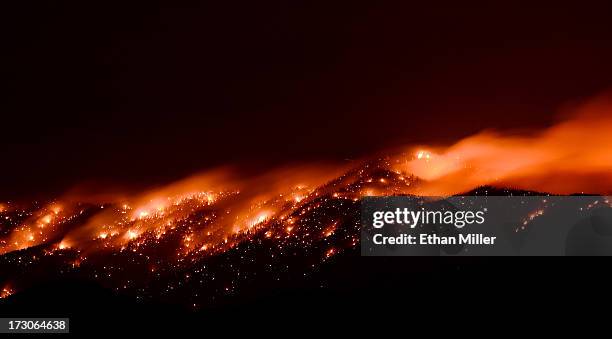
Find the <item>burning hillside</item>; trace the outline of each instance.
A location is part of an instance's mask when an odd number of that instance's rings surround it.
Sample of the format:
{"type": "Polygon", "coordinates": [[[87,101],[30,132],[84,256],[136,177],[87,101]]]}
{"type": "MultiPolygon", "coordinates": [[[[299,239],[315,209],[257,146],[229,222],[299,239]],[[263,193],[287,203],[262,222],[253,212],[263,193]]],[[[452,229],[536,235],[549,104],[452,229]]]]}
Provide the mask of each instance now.
{"type": "Polygon", "coordinates": [[[360,225],[359,209],[361,197],[417,194],[426,195],[452,195],[486,186],[536,190],[559,194],[579,192],[606,193],[612,189],[612,140],[609,134],[612,124],[609,106],[597,102],[583,108],[578,117],[561,123],[541,132],[522,136],[486,133],[470,137],[446,148],[432,147],[413,148],[351,167],[339,166],[288,167],[253,177],[243,177],[228,169],[212,171],[137,195],[117,195],[100,200],[87,196],[71,194],[49,202],[24,204],[7,202],[0,205],[0,284],[3,299],[44,279],[73,275],[100,282],[104,285],[143,298],[178,300],[197,307],[214,303],[217,299],[259,286],[273,286],[279,282],[308,276],[339,254],[346,252],[354,253],[359,243],[360,225]]]}

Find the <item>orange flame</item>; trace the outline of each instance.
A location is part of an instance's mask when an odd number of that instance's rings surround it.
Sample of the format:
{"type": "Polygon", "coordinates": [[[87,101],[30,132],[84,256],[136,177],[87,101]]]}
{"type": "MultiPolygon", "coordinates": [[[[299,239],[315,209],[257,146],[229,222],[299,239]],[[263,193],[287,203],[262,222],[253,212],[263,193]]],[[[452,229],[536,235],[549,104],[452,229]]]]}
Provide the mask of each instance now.
{"type": "MultiPolygon", "coordinates": [[[[564,194],[584,192],[603,193],[612,192],[612,101],[600,100],[586,105],[571,119],[531,135],[513,135],[485,132],[467,138],[445,148],[411,148],[409,153],[385,159],[374,166],[385,174],[370,171],[367,163],[349,172],[347,166],[294,166],[270,171],[262,175],[246,177],[226,168],[211,171],[139,194],[129,195],[106,195],[94,194],[77,197],[69,195],[30,214],[26,220],[0,240],[0,254],[44,244],[52,244],[54,250],[74,250],[88,253],[101,250],[134,249],[161,241],[169,234],[180,232],[184,242],[178,253],[179,257],[196,252],[214,253],[231,247],[243,237],[260,230],[272,221],[279,224],[289,237],[300,229],[299,217],[291,213],[323,196],[333,199],[355,201],[363,196],[402,194],[449,195],[464,192],[485,185],[519,188],[564,194]],[[104,203],[95,203],[97,210],[79,222],[66,226],[84,212],[78,203],[98,199],[104,195],[104,203]],[[413,181],[414,175],[422,181],[413,181]]],[[[328,229],[322,230],[324,238],[336,232],[334,222],[328,229]]],[[[266,231],[267,238],[280,236],[278,232],[266,231]]],[[[2,204],[0,210],[5,215],[11,206],[2,204]]]]}
{"type": "Polygon", "coordinates": [[[127,199],[122,196],[122,201],[114,203],[118,208],[107,208],[94,216],[84,225],[70,231],[63,239],[61,244],[82,250],[91,251],[99,249],[122,248],[130,244],[138,246],[160,239],[177,228],[184,229],[190,235],[183,239],[189,250],[204,250],[233,245],[227,240],[238,234],[251,231],[272,217],[277,217],[287,203],[295,205],[308,198],[307,187],[314,188],[342,173],[338,169],[325,166],[318,168],[297,167],[275,170],[259,177],[240,178],[227,169],[216,170],[186,179],[127,199]],[[215,217],[205,216],[196,224],[188,223],[187,219],[194,213],[205,208],[216,211],[215,217]]]}

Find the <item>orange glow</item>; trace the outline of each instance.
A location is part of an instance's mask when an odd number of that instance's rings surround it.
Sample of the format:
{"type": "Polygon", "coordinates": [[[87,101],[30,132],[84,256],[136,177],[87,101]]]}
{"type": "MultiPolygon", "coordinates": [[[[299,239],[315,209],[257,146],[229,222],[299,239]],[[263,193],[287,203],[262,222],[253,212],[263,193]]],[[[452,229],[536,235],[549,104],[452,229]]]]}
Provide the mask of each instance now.
{"type": "Polygon", "coordinates": [[[130,240],[132,240],[138,237],[138,233],[132,230],[128,230],[125,235],[126,238],[130,240]]]}
{"type": "Polygon", "coordinates": [[[328,237],[332,235],[335,231],[337,227],[338,223],[336,222],[334,222],[324,230],[323,235],[324,237],[328,237]]]}
{"type": "Polygon", "coordinates": [[[68,242],[64,241],[61,241],[58,245],[58,249],[62,250],[67,249],[71,247],[68,242]]]}
{"type": "Polygon", "coordinates": [[[336,249],[332,247],[333,248],[329,248],[325,253],[325,257],[326,259],[331,257],[335,255],[336,253],[337,255],[337,251],[336,249]]]}
{"type": "Polygon", "coordinates": [[[0,299],[3,299],[8,297],[14,294],[14,290],[9,286],[4,286],[0,291],[0,299]]]}
{"type": "Polygon", "coordinates": [[[53,216],[51,215],[47,215],[41,219],[41,223],[45,224],[49,224],[52,220],[53,216]]]}
{"type": "Polygon", "coordinates": [[[563,194],[572,193],[609,191],[612,187],[612,115],[612,104],[602,99],[584,106],[573,119],[559,123],[543,131],[527,135],[509,135],[487,131],[464,139],[451,146],[433,151],[417,150],[413,159],[406,161],[398,161],[397,170],[418,176],[427,181],[412,193],[430,195],[447,195],[460,193],[484,185],[504,186],[563,194]]]}
{"type": "MultiPolygon", "coordinates": [[[[447,195],[462,193],[484,185],[535,190],[552,193],[612,193],[612,102],[599,100],[586,105],[571,119],[535,133],[519,135],[513,135],[488,131],[471,136],[447,147],[409,147],[406,152],[388,157],[365,161],[357,166],[339,165],[294,166],[272,170],[258,176],[246,176],[227,168],[213,170],[141,193],[108,195],[101,202],[85,194],[78,197],[68,196],[28,212],[0,241],[0,254],[46,244],[55,248],[58,239],[62,239],[57,248],[81,251],[86,254],[96,251],[128,248],[135,251],[162,241],[170,234],[179,234],[184,241],[176,251],[179,256],[206,250],[210,252],[223,251],[261,232],[267,238],[293,237],[302,230],[303,220],[324,201],[331,199],[340,205],[355,202],[366,196],[385,196],[406,194],[447,195]],[[94,203],[94,210],[84,216],[82,200],[94,203]]],[[[325,224],[313,234],[329,238],[336,231],[335,224],[325,224]]],[[[0,210],[7,210],[7,204],[0,204],[0,210]]]]}
{"type": "Polygon", "coordinates": [[[0,239],[5,241],[0,241],[0,254],[6,253],[12,251],[25,249],[34,246],[44,243],[51,239],[62,226],[65,216],[57,203],[44,206],[37,210],[30,212],[25,220],[16,228],[11,231],[5,239],[0,239]]]}
{"type": "MultiPolygon", "coordinates": [[[[180,230],[184,235],[181,249],[176,252],[183,255],[190,253],[234,246],[239,236],[250,235],[267,225],[270,220],[285,219],[290,211],[308,198],[313,189],[342,173],[345,168],[319,167],[293,167],[273,171],[258,177],[246,178],[235,176],[227,169],[216,170],[179,181],[160,188],[130,197],[122,195],[109,208],[100,208],[97,213],[81,226],[71,229],[61,242],[61,249],[70,249],[82,251],[86,253],[103,249],[135,249],[139,247],[152,245],[174,231],[180,230]],[[186,225],[184,221],[191,218],[192,214],[204,210],[217,211],[211,215],[207,213],[196,223],[186,225]]],[[[68,212],[74,210],[68,202],[63,202],[64,210],[57,215],[52,213],[41,216],[40,222],[52,225],[68,212]]],[[[32,246],[24,236],[13,238],[17,244],[0,246],[6,251],[32,246]]]]}

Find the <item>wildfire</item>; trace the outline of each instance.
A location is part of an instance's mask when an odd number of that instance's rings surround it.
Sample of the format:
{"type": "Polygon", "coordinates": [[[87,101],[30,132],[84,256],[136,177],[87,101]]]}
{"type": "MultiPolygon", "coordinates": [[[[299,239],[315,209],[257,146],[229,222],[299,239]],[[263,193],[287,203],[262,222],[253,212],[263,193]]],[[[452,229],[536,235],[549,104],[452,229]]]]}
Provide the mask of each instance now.
{"type": "MultiPolygon", "coordinates": [[[[45,254],[56,255],[76,269],[82,269],[96,260],[85,260],[91,256],[110,254],[119,257],[131,255],[129,264],[156,265],[150,272],[155,275],[185,267],[201,258],[207,258],[241,249],[239,261],[249,262],[262,254],[251,250],[256,244],[276,244],[278,248],[271,258],[289,254],[303,248],[316,256],[316,260],[323,262],[357,243],[358,236],[345,232],[347,227],[359,228],[346,222],[359,208],[359,199],[368,196],[386,196],[406,194],[449,195],[465,192],[486,185],[531,189],[556,193],[583,192],[604,193],[612,191],[612,113],[612,106],[590,105],[579,117],[556,125],[538,133],[522,136],[488,132],[471,136],[448,147],[428,147],[410,148],[408,152],[365,161],[359,165],[343,166],[297,166],[270,171],[262,175],[247,177],[226,168],[215,170],[138,194],[113,197],[101,202],[82,204],[80,200],[68,197],[19,211],[14,205],[0,204],[0,212],[7,224],[0,238],[0,254],[27,249],[22,256],[35,263],[34,255],[42,248],[45,254]]],[[[122,268],[113,266],[113,256],[94,271],[97,277],[113,278],[122,268]]],[[[545,206],[528,215],[520,228],[544,214],[545,206]]],[[[218,278],[203,267],[199,268],[211,282],[218,278]]],[[[13,292],[6,286],[0,294],[4,298],[13,292]]],[[[238,268],[233,276],[243,279],[243,274],[238,268]]],[[[121,276],[129,276],[130,272],[120,272],[121,276]]],[[[123,280],[121,286],[131,286],[123,280]]],[[[168,292],[177,286],[168,286],[168,292]]]]}
{"type": "Polygon", "coordinates": [[[51,222],[53,218],[53,216],[49,214],[50,215],[47,215],[41,219],[39,224],[42,225],[51,223],[51,222]]]}
{"type": "Polygon", "coordinates": [[[125,235],[126,238],[130,240],[136,239],[138,237],[138,233],[136,231],[132,230],[128,230],[125,235]]]}
{"type": "Polygon", "coordinates": [[[53,213],[53,214],[57,215],[62,211],[62,207],[61,206],[56,204],[57,205],[52,205],[50,208],[53,213]]]}
{"type": "Polygon", "coordinates": [[[333,248],[329,248],[325,253],[325,259],[327,259],[333,256],[338,253],[337,249],[332,247],[333,248]]]}
{"type": "Polygon", "coordinates": [[[416,155],[417,159],[422,159],[429,160],[431,157],[431,153],[427,151],[423,150],[419,150],[416,155]]]}
{"type": "Polygon", "coordinates": [[[323,235],[325,237],[330,237],[335,232],[338,225],[338,222],[334,222],[324,230],[323,235]]]}
{"type": "Polygon", "coordinates": [[[65,241],[61,241],[58,245],[57,247],[59,250],[63,250],[67,249],[71,247],[69,243],[65,241]]]}
{"type": "Polygon", "coordinates": [[[15,291],[11,288],[8,286],[6,286],[0,290],[0,299],[8,298],[9,296],[13,295],[15,291]]]}
{"type": "MultiPolygon", "coordinates": [[[[60,230],[63,223],[70,219],[71,216],[63,215],[61,206],[56,203],[53,203],[34,210],[17,210],[17,218],[22,220],[18,227],[15,227],[9,235],[4,239],[0,239],[0,254],[24,249],[44,243],[50,240],[60,230]]],[[[12,220],[10,216],[6,216],[4,220],[12,220]]]]}
{"type": "Polygon", "coordinates": [[[523,230],[532,222],[536,219],[544,215],[545,209],[541,208],[534,211],[530,212],[527,216],[523,221],[519,227],[515,229],[515,233],[516,232],[523,230]]]}
{"type": "Polygon", "coordinates": [[[272,215],[271,214],[269,211],[261,211],[256,217],[250,221],[249,226],[250,227],[252,227],[263,222],[272,215]]]}

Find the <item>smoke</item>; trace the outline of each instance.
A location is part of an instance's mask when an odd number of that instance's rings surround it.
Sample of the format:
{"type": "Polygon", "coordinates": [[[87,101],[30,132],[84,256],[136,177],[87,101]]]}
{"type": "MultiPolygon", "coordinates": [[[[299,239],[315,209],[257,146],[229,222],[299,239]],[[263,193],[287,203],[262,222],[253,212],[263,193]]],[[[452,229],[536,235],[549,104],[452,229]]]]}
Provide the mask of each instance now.
{"type": "Polygon", "coordinates": [[[525,135],[514,135],[491,131],[486,131],[464,139],[446,148],[430,149],[424,148],[412,150],[413,158],[400,162],[399,169],[413,174],[427,181],[412,193],[434,195],[444,195],[461,193],[480,186],[487,185],[525,189],[561,194],[588,192],[589,193],[603,193],[612,191],[612,101],[609,96],[596,99],[577,109],[570,118],[541,131],[525,135]]]}

